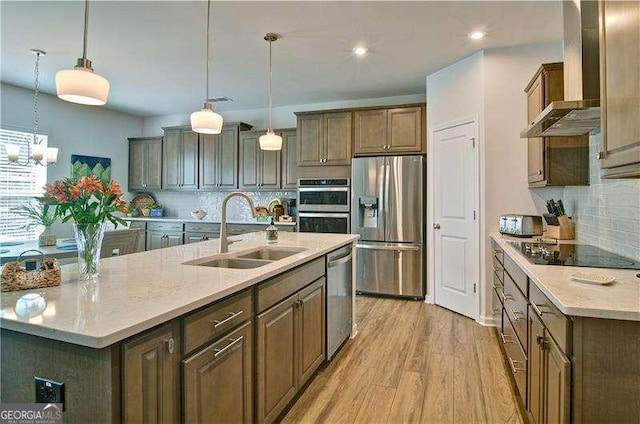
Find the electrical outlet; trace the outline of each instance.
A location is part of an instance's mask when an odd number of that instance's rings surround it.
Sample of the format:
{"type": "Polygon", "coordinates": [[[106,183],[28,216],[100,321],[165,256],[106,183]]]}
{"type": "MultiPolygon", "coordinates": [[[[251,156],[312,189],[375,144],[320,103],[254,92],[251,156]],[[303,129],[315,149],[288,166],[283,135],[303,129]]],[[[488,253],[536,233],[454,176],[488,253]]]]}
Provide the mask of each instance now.
{"type": "Polygon", "coordinates": [[[59,403],[63,404],[63,410],[64,408],[64,383],[55,382],[55,381],[39,377],[34,377],[35,383],[35,403],[59,403]]]}

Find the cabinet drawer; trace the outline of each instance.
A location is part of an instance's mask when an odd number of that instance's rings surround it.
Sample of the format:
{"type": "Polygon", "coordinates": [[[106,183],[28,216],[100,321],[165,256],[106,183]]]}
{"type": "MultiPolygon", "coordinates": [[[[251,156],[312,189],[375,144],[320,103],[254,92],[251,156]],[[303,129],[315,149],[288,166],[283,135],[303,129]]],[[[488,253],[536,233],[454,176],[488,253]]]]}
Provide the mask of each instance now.
{"type": "Polygon", "coordinates": [[[259,285],[256,291],[257,312],[260,313],[278,302],[303,288],[314,281],[325,275],[325,258],[324,256],[288,272],[284,275],[275,277],[268,281],[259,285]]]}
{"type": "Polygon", "coordinates": [[[183,228],[183,223],[167,222],[148,222],[147,230],[152,231],[169,231],[182,232],[183,228]]]}
{"type": "Polygon", "coordinates": [[[507,315],[511,322],[520,342],[522,345],[525,352],[527,351],[527,330],[526,326],[527,320],[527,301],[508,274],[505,274],[504,289],[504,307],[507,315]]]}
{"type": "Polygon", "coordinates": [[[143,231],[145,231],[147,227],[147,223],[143,221],[129,221],[129,228],[132,229],[139,229],[143,231]]]}
{"type": "Polygon", "coordinates": [[[526,407],[526,385],[527,363],[527,358],[518,341],[514,329],[506,315],[506,310],[503,314],[503,325],[502,340],[507,358],[507,364],[516,382],[517,387],[523,402],[526,407]]]}
{"type": "Polygon", "coordinates": [[[192,243],[209,240],[214,239],[219,239],[219,232],[214,233],[204,232],[189,232],[185,234],[185,243],[192,243]]]}
{"type": "Polygon", "coordinates": [[[220,232],[220,223],[185,223],[185,232],[220,232]]]}
{"type": "Polygon", "coordinates": [[[511,278],[516,284],[520,290],[526,297],[528,293],[527,290],[527,276],[525,272],[508,256],[504,256],[504,268],[511,278]]]}
{"type": "Polygon", "coordinates": [[[500,332],[502,332],[502,328],[503,324],[502,321],[503,307],[503,303],[496,290],[492,290],[492,316],[497,327],[500,332]]]}
{"type": "Polygon", "coordinates": [[[500,272],[496,271],[494,271],[493,276],[493,286],[494,290],[498,293],[502,302],[504,302],[504,284],[503,282],[504,274],[500,272]]]}
{"type": "Polygon", "coordinates": [[[504,252],[500,246],[493,240],[491,240],[491,243],[493,251],[493,260],[494,268],[498,268],[503,269],[504,259],[504,252]]]}
{"type": "Polygon", "coordinates": [[[253,307],[251,291],[249,290],[222,301],[186,317],[184,321],[184,327],[185,353],[188,353],[209,341],[219,336],[228,330],[247,320],[251,317],[253,307]]]}
{"type": "Polygon", "coordinates": [[[555,341],[566,354],[570,354],[571,348],[569,335],[571,330],[571,320],[560,311],[533,282],[529,282],[529,300],[533,310],[540,318],[555,341]]]}

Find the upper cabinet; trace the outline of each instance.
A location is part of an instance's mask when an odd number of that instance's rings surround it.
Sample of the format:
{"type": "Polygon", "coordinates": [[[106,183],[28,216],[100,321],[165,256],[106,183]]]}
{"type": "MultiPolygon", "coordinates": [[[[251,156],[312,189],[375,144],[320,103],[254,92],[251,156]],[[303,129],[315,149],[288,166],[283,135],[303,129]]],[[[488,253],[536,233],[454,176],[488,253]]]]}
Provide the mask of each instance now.
{"type": "Polygon", "coordinates": [[[345,112],[312,113],[310,114],[298,113],[297,128],[298,146],[298,166],[339,165],[350,165],[351,159],[352,113],[349,111],[345,112]]]}
{"type": "Polygon", "coordinates": [[[238,188],[238,144],[240,131],[246,130],[251,128],[249,125],[241,123],[230,123],[224,125],[221,134],[213,135],[200,134],[199,139],[199,188],[202,190],[234,190],[238,188]]]}
{"type": "Polygon", "coordinates": [[[129,174],[128,191],[141,190],[157,190],[161,189],[162,172],[162,137],[148,137],[144,138],[129,138],[129,174]]]}
{"type": "Polygon", "coordinates": [[[186,128],[164,128],[163,147],[163,171],[162,186],[164,190],[196,190],[198,187],[198,134],[186,128]]]}
{"type": "Polygon", "coordinates": [[[601,111],[601,149],[599,154],[605,178],[640,177],[640,3],[623,1],[600,1],[600,39],[601,111]]]}
{"type": "Polygon", "coordinates": [[[425,109],[421,106],[358,110],[354,111],[354,156],[378,154],[421,153],[425,151],[424,134],[424,121],[425,109]]]}
{"type": "Polygon", "coordinates": [[[240,188],[243,190],[272,190],[280,188],[281,180],[281,151],[269,151],[261,150],[259,144],[259,137],[267,133],[263,130],[261,131],[252,131],[242,132],[240,136],[240,188]]]}
{"type": "Polygon", "coordinates": [[[297,188],[298,172],[297,173],[298,147],[297,132],[295,128],[280,131],[280,134],[283,138],[283,147],[281,155],[282,170],[281,175],[282,180],[281,183],[283,189],[291,189],[295,190],[297,188]]]}
{"type": "MultiPolygon", "coordinates": [[[[580,185],[589,185],[589,139],[588,135],[573,137],[537,137],[528,139],[528,177],[529,187],[580,185]]],[[[552,101],[563,100],[564,96],[563,81],[563,63],[558,63],[542,64],[525,89],[527,97],[527,114],[528,122],[532,122],[552,101]]]]}

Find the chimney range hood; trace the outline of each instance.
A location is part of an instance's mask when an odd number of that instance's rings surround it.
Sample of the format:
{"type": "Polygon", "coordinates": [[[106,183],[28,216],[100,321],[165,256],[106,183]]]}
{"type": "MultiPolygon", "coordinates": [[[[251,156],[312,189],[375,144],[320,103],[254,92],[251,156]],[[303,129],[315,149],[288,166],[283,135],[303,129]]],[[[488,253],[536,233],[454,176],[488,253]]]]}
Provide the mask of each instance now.
{"type": "Polygon", "coordinates": [[[564,98],[569,100],[551,102],[520,134],[521,138],[548,136],[578,136],[599,131],[600,125],[600,82],[599,49],[598,3],[594,1],[584,0],[564,0],[563,5],[564,39],[564,98]]]}

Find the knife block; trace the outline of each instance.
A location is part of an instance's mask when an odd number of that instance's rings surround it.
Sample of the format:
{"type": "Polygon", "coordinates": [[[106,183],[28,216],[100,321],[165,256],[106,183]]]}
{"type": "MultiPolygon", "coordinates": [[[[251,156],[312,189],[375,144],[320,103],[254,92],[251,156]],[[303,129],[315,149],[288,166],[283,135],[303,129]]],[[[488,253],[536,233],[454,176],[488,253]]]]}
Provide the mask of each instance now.
{"type": "Polygon", "coordinates": [[[557,217],[560,225],[547,225],[547,233],[548,237],[553,238],[559,240],[570,240],[575,238],[575,234],[573,229],[573,225],[569,218],[565,214],[557,217]]]}

